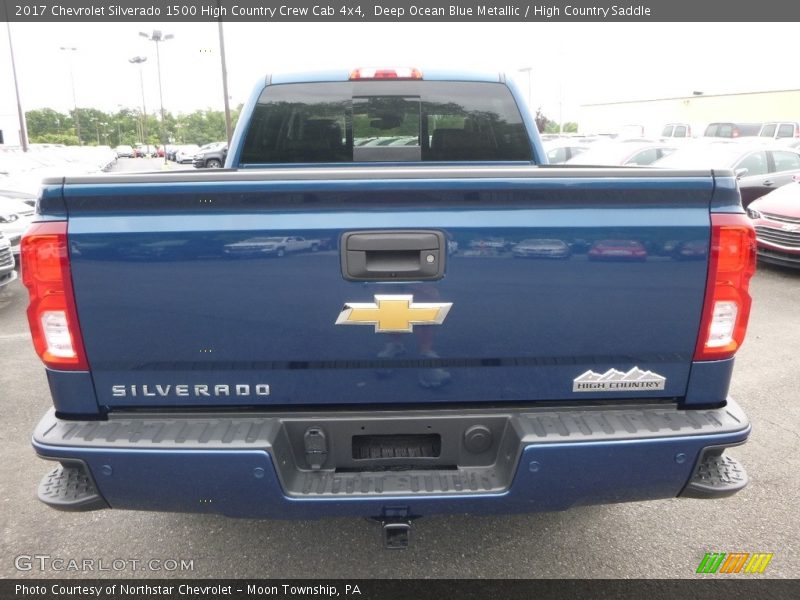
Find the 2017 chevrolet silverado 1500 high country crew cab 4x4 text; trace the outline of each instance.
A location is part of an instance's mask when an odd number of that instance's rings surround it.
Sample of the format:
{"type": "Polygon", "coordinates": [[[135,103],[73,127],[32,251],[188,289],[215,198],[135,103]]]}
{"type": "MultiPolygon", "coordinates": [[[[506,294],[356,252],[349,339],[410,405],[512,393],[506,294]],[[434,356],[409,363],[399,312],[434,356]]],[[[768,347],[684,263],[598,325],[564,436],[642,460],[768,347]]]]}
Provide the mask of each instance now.
{"type": "Polygon", "coordinates": [[[46,179],[38,204],[38,218],[23,240],[23,280],[30,293],[29,318],[36,350],[46,366],[54,406],[35,430],[32,443],[39,456],[59,463],[42,481],[38,497],[54,508],[79,510],[104,508],[207,512],[243,517],[308,518],[329,515],[362,515],[383,519],[388,546],[403,545],[410,518],[431,513],[492,513],[561,510],[577,505],[677,497],[720,497],[745,486],[745,471],[724,450],[746,442],[751,425],[728,393],[735,352],[744,339],[750,304],[748,286],[755,262],[753,228],[743,212],[733,173],[625,168],[548,167],[533,120],[504,76],[395,69],[271,76],[261,81],[241,114],[223,170],[46,179]],[[280,261],[261,251],[231,253],[253,241],[293,238],[331,241],[316,251],[287,253],[280,261]],[[514,245],[534,246],[537,239],[569,249],[558,256],[515,258],[514,245]],[[676,247],[692,247],[691,261],[675,254],[676,247]],[[480,240],[503,240],[498,247],[481,246],[480,240]]]}

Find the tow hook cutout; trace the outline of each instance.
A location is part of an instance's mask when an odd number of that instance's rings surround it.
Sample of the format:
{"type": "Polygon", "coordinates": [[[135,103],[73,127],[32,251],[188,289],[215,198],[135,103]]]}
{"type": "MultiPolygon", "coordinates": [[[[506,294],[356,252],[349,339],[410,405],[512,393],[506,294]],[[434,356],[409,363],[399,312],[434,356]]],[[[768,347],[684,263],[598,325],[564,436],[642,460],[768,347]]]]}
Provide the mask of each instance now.
{"type": "Polygon", "coordinates": [[[386,549],[406,549],[409,545],[411,530],[411,522],[407,519],[390,518],[381,520],[383,544],[386,549]]]}

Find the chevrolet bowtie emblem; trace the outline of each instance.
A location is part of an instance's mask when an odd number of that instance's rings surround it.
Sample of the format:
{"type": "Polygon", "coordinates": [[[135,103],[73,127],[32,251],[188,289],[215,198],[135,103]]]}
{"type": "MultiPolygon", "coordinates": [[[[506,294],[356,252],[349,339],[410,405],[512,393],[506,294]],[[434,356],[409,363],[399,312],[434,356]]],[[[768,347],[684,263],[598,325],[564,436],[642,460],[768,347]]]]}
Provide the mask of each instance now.
{"type": "Polygon", "coordinates": [[[382,333],[413,332],[413,325],[439,325],[443,322],[453,303],[415,303],[412,295],[374,295],[374,303],[358,303],[348,302],[344,306],[336,321],[335,325],[374,325],[375,332],[382,333]]]}

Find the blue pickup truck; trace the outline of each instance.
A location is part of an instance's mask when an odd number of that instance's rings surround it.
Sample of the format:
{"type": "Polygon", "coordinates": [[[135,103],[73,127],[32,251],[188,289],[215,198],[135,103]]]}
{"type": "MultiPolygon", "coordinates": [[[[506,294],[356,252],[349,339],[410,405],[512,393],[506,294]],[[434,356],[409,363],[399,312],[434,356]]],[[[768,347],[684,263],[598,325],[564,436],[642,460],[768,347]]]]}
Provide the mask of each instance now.
{"type": "Polygon", "coordinates": [[[755,240],[731,172],[547,166],[535,125],[513,84],[500,74],[449,73],[408,69],[357,69],[351,72],[273,75],[261,80],[241,113],[224,170],[46,179],[38,203],[38,219],[23,239],[23,280],[30,293],[29,319],[36,350],[45,364],[54,406],[35,429],[32,443],[39,457],[58,463],[41,481],[38,498],[54,508],[67,510],[116,509],[206,512],[250,518],[312,518],[333,514],[379,518],[388,548],[406,545],[411,518],[432,513],[504,513],[568,509],[572,506],[674,497],[717,498],[737,492],[748,482],[744,470],[725,450],[746,442],[750,422],[728,393],[735,354],[744,338],[750,308],[749,281],[755,266],[755,240]],[[314,251],[260,252],[277,238],[319,239],[314,251]]]}

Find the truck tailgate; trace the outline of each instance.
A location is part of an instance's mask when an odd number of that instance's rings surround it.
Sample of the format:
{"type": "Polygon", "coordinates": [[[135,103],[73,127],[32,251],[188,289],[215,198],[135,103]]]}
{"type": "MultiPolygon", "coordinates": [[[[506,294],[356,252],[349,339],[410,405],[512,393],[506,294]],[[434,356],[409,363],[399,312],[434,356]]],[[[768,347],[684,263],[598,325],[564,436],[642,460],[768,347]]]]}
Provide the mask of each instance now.
{"type": "Polygon", "coordinates": [[[641,169],[455,168],[293,169],[68,180],[63,191],[69,218],[70,260],[80,324],[99,404],[110,407],[196,407],[571,401],[611,398],[681,398],[686,388],[700,321],[708,264],[709,211],[714,185],[713,176],[641,169]],[[342,274],[341,238],[346,232],[391,231],[433,232],[443,240],[444,277],[428,281],[348,281],[342,274]],[[380,298],[408,298],[407,308],[451,305],[441,324],[408,324],[411,333],[378,332],[375,325],[339,326],[349,302],[381,310],[380,298]],[[276,252],[277,239],[300,236],[313,244],[299,251],[276,252]]]}

